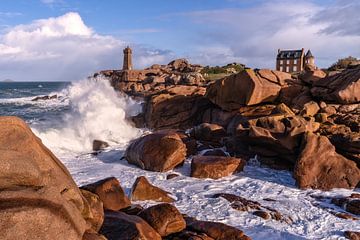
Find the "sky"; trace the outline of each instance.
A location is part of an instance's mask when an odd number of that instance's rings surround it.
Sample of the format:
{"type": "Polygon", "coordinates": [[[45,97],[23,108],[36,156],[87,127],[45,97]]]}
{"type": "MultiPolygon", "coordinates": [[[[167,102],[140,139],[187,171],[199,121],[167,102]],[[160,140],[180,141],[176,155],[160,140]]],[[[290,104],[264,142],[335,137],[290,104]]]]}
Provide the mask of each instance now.
{"type": "Polygon", "coordinates": [[[94,0],[0,0],[0,80],[11,79],[18,81],[74,81],[82,79],[100,70],[109,69],[120,69],[122,65],[122,49],[128,45],[133,48],[135,68],[141,69],[156,63],[165,64],[176,58],[188,58],[191,63],[206,65],[223,65],[234,62],[239,62],[254,68],[274,68],[277,49],[311,49],[318,67],[327,67],[340,58],[349,56],[360,57],[360,0],[184,0],[180,1],[166,0],[108,0],[104,1],[94,0]]]}

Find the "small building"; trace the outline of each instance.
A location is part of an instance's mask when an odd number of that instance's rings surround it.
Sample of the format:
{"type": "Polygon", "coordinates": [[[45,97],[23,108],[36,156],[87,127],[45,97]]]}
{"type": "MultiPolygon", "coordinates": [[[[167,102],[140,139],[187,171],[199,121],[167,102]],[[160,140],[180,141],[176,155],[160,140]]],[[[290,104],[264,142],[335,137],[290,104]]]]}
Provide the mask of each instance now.
{"type": "Polygon", "coordinates": [[[299,72],[303,71],[305,66],[310,65],[315,66],[315,60],[310,50],[309,49],[305,55],[304,48],[303,48],[299,50],[284,50],[278,49],[278,52],[276,60],[276,70],[279,71],[290,73],[299,72]]]}

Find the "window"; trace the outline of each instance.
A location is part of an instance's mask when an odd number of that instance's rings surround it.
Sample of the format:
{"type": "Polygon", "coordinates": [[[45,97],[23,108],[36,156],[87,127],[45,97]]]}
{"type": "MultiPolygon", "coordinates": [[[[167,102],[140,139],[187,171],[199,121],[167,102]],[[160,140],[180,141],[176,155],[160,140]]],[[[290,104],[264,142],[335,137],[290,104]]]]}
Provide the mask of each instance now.
{"type": "Polygon", "coordinates": [[[286,63],[289,64],[290,64],[290,60],[287,60],[286,63]]]}
{"type": "Polygon", "coordinates": [[[290,72],[289,67],[290,66],[286,66],[286,72],[290,72]]]}
{"type": "Polygon", "coordinates": [[[293,71],[296,72],[297,70],[297,66],[293,66],[293,71]]]}
{"type": "Polygon", "coordinates": [[[280,60],[280,64],[283,64],[283,60],[280,60]]]}
{"type": "Polygon", "coordinates": [[[283,66],[280,66],[280,71],[283,71],[283,66]]]}
{"type": "Polygon", "coordinates": [[[294,64],[297,64],[297,59],[295,59],[294,62],[294,64]]]}

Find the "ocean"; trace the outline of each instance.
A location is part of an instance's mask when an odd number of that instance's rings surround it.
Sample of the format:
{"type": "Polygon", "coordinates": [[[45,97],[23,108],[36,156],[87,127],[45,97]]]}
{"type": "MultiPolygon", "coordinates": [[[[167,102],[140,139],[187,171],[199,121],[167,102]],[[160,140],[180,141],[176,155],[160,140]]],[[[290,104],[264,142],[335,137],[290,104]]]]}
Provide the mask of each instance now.
{"type": "MultiPolygon", "coordinates": [[[[197,179],[189,177],[190,173],[191,159],[187,159],[183,166],[166,173],[148,172],[127,163],[122,157],[129,142],[149,131],[135,128],[128,118],[140,112],[143,104],[115,91],[106,79],[98,78],[72,82],[26,82],[0,83],[0,115],[18,116],[26,121],[34,132],[42,141],[66,166],[79,186],[112,176],[118,178],[126,193],[130,195],[131,187],[137,177],[146,176],[150,182],[169,192],[176,201],[175,205],[181,212],[202,220],[217,221],[237,227],[242,230],[253,239],[341,239],[344,230],[360,231],[360,224],[356,221],[341,219],[333,215],[331,211],[317,206],[318,202],[310,195],[335,196],[351,195],[351,190],[337,189],[327,192],[316,190],[300,190],[296,187],[291,172],[260,167],[256,159],[251,160],[242,172],[235,175],[216,180],[208,179],[197,179]],[[291,216],[294,222],[290,224],[272,220],[264,220],[248,212],[243,212],[233,209],[225,199],[210,197],[217,193],[231,193],[248,199],[257,201],[266,206],[278,210],[282,215],[291,216]],[[111,145],[108,149],[97,155],[92,154],[92,142],[96,139],[106,141],[111,145]],[[32,101],[35,97],[51,96],[57,95],[55,99],[32,101]],[[180,176],[172,180],[166,180],[166,176],[171,173],[175,173],[180,176]],[[264,198],[274,199],[276,201],[265,201],[264,198]]],[[[146,207],[154,204],[154,202],[137,202],[146,207]]],[[[339,207],[336,211],[342,211],[339,207]]]]}

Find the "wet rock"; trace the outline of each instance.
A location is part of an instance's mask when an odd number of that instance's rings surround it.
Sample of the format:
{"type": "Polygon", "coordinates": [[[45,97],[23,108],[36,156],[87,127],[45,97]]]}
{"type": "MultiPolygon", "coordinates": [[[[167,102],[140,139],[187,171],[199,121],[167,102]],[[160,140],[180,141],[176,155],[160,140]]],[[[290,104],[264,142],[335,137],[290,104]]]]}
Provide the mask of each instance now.
{"type": "Polygon", "coordinates": [[[168,180],[172,180],[170,179],[176,178],[180,175],[176,174],[168,174],[166,178],[168,180]]]}
{"type": "Polygon", "coordinates": [[[159,202],[175,202],[173,201],[175,200],[168,196],[168,192],[165,191],[149,183],[147,179],[143,176],[137,178],[132,188],[131,195],[131,200],[136,201],[140,201],[151,200],[159,202]]]}
{"type": "Polygon", "coordinates": [[[348,201],[346,205],[345,210],[351,213],[358,215],[360,215],[360,198],[359,200],[355,199],[355,200],[348,201]]]}
{"type": "Polygon", "coordinates": [[[212,197],[216,198],[221,197],[225,199],[231,203],[231,207],[239,211],[244,211],[251,212],[255,215],[256,215],[265,219],[270,219],[270,218],[274,220],[290,224],[294,221],[290,218],[292,217],[284,216],[279,212],[276,210],[266,206],[263,206],[258,202],[246,199],[242,197],[233,194],[223,193],[219,193],[221,194],[216,194],[212,197]]]}
{"type": "Polygon", "coordinates": [[[109,145],[107,142],[99,140],[94,140],[93,143],[93,151],[97,151],[102,150],[110,146],[109,145]]]}
{"type": "Polygon", "coordinates": [[[126,160],[130,163],[138,166],[143,169],[154,171],[163,172],[171,170],[175,167],[180,164],[185,160],[186,154],[186,145],[182,141],[180,137],[176,132],[164,131],[160,131],[145,136],[137,139],[130,144],[126,151],[125,156],[126,160]]]}
{"type": "Polygon", "coordinates": [[[16,117],[0,117],[0,160],[0,190],[0,239],[51,239],[58,240],[62,239],[75,240],[81,239],[86,230],[89,228],[84,218],[88,217],[88,211],[89,207],[87,202],[76,185],[70,174],[63,164],[42,143],[40,139],[33,134],[31,130],[24,121],[16,117]]]}
{"type": "Polygon", "coordinates": [[[208,156],[196,156],[192,159],[191,166],[191,177],[202,178],[211,178],[216,179],[227,176],[231,175],[237,172],[242,171],[245,164],[244,160],[237,158],[230,157],[208,156]]]}
{"type": "Polygon", "coordinates": [[[226,225],[222,223],[205,221],[199,221],[195,220],[197,221],[193,221],[187,225],[187,228],[192,231],[204,233],[208,236],[214,239],[219,240],[250,240],[250,238],[244,234],[244,232],[234,227],[226,225]]]}
{"type": "Polygon", "coordinates": [[[340,218],[348,220],[359,220],[359,219],[350,214],[341,212],[342,213],[335,213],[334,215],[340,218]]]}
{"type": "Polygon", "coordinates": [[[32,99],[31,101],[47,100],[56,99],[59,97],[57,95],[53,95],[51,96],[47,95],[45,96],[38,96],[32,99]]]}
{"type": "Polygon", "coordinates": [[[262,218],[266,220],[270,219],[271,217],[271,216],[268,212],[260,210],[258,211],[254,211],[253,214],[262,218]]]}
{"type": "Polygon", "coordinates": [[[228,157],[228,156],[224,150],[217,148],[219,149],[211,149],[206,151],[201,155],[206,156],[217,156],[228,157]]]}
{"type": "Polygon", "coordinates": [[[143,219],[137,216],[128,215],[122,212],[106,211],[105,214],[105,220],[100,232],[102,234],[109,240],[137,240],[141,239],[142,240],[161,240],[161,236],[143,219]]]}
{"type": "Polygon", "coordinates": [[[334,188],[354,188],[358,183],[360,179],[360,172],[355,163],[336,153],[335,148],[325,136],[318,136],[312,133],[307,133],[303,140],[303,145],[301,153],[297,161],[294,171],[294,177],[298,186],[302,189],[306,188],[310,188],[328,190],[334,188]]]}
{"type": "Polygon", "coordinates": [[[139,213],[139,216],[142,218],[159,233],[162,237],[167,236],[173,233],[179,232],[185,229],[186,223],[183,217],[176,207],[167,203],[159,204],[148,208],[139,213]]]}
{"type": "Polygon", "coordinates": [[[131,203],[127,196],[126,196],[124,191],[120,185],[119,181],[114,177],[108,177],[110,178],[103,179],[94,183],[93,183],[83,186],[80,188],[91,192],[99,196],[100,199],[103,203],[104,209],[106,209],[116,211],[125,208],[129,207],[131,203]]]}
{"type": "Polygon", "coordinates": [[[345,231],[344,236],[349,239],[352,240],[360,240],[360,232],[349,231],[345,231]]]}

